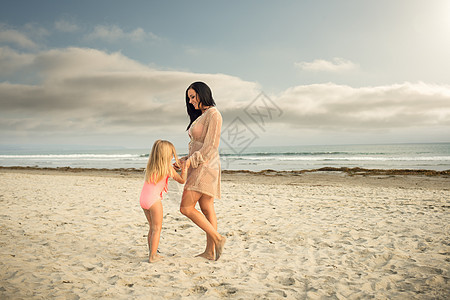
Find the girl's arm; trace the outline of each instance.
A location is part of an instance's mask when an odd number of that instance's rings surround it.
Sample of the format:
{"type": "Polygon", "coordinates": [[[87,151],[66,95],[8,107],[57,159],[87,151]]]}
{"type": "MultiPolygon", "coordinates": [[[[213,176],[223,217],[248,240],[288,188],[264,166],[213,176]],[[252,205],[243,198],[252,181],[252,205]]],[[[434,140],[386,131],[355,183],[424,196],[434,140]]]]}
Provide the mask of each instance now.
{"type": "Polygon", "coordinates": [[[172,173],[171,177],[176,181],[181,184],[183,184],[186,182],[187,174],[187,170],[186,165],[184,162],[182,165],[181,171],[181,175],[178,174],[175,170],[176,169],[172,169],[172,173]]]}

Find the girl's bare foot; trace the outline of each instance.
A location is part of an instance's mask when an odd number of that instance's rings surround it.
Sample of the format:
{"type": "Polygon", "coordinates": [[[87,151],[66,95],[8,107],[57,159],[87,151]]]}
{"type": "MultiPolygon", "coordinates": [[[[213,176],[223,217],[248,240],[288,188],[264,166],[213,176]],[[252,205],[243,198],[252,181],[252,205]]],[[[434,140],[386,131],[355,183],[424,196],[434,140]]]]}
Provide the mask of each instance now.
{"type": "Polygon", "coordinates": [[[163,259],[163,256],[158,255],[160,254],[155,254],[154,256],[150,256],[149,261],[149,263],[152,263],[160,260],[163,259]]]}
{"type": "Polygon", "coordinates": [[[226,237],[224,236],[222,236],[220,240],[215,245],[215,253],[216,251],[215,260],[217,261],[220,257],[222,253],[226,240],[226,237]]]}
{"type": "Polygon", "coordinates": [[[205,252],[203,253],[202,253],[196,256],[196,257],[200,257],[210,260],[215,260],[214,254],[210,254],[210,253],[205,252]]]}

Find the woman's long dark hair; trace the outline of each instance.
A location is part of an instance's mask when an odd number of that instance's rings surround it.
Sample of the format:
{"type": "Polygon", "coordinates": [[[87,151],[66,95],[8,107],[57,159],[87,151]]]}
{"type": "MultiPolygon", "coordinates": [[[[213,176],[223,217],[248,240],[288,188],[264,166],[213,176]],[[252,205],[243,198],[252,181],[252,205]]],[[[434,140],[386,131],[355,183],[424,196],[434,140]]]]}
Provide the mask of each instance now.
{"type": "Polygon", "coordinates": [[[193,105],[189,103],[188,90],[193,89],[198,96],[200,102],[204,106],[216,106],[215,102],[213,98],[211,89],[203,82],[193,82],[186,90],[186,102],[187,112],[190,118],[190,122],[186,130],[188,130],[193,122],[203,113],[200,109],[196,110],[193,105]]]}

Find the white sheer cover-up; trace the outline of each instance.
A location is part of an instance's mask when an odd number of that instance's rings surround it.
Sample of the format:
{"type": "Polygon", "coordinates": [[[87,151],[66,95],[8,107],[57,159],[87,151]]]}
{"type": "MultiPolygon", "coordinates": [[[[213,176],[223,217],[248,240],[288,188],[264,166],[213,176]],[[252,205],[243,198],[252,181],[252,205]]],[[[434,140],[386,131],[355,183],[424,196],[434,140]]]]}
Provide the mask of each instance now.
{"type": "Polygon", "coordinates": [[[222,116],[215,106],[208,109],[192,123],[188,132],[191,139],[189,146],[189,153],[188,157],[191,163],[187,176],[187,180],[184,189],[195,191],[220,199],[221,195],[220,191],[221,171],[220,159],[218,150],[220,141],[220,137],[222,122],[222,116]]]}

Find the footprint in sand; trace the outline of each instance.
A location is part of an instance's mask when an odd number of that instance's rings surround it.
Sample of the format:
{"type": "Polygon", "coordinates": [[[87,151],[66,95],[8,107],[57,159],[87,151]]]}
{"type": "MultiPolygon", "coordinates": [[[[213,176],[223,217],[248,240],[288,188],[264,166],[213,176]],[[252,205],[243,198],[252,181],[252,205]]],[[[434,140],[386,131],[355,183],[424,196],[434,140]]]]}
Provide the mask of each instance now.
{"type": "Polygon", "coordinates": [[[206,293],[209,290],[206,287],[202,286],[193,286],[195,287],[191,288],[191,292],[194,293],[202,295],[206,293]]]}
{"type": "Polygon", "coordinates": [[[295,285],[295,279],[291,277],[276,277],[277,281],[281,284],[285,286],[290,286],[295,285]]]}

